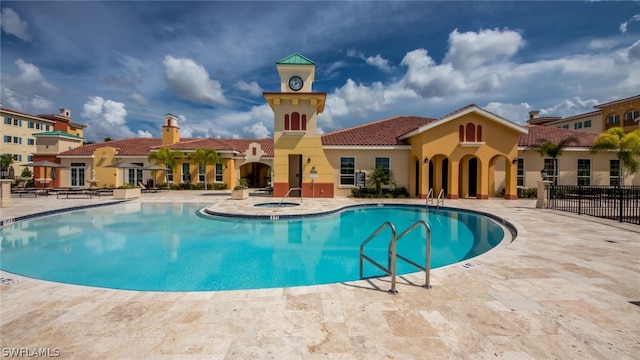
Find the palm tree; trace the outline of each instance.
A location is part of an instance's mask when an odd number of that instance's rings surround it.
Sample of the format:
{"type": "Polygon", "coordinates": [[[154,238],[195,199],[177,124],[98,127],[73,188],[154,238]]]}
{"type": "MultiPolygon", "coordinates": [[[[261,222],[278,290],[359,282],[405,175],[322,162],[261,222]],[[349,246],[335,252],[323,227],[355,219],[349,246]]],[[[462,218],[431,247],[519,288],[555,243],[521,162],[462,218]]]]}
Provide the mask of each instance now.
{"type": "Polygon", "coordinates": [[[207,164],[214,164],[220,161],[220,158],[216,150],[212,149],[198,149],[189,156],[193,161],[199,165],[201,164],[205,164],[205,190],[207,190],[206,167],[207,164]]]}
{"type": "MultiPolygon", "coordinates": [[[[182,152],[172,150],[169,148],[165,147],[156,152],[151,153],[148,157],[148,161],[156,161],[156,164],[163,165],[168,168],[175,172],[178,164],[177,161],[183,158],[182,152]]],[[[165,179],[168,189],[170,186],[167,177],[167,171],[165,171],[165,179]]]]}
{"type": "Polygon", "coordinates": [[[640,156],[640,130],[636,130],[625,134],[624,130],[620,127],[613,127],[598,136],[591,147],[591,152],[595,153],[599,151],[615,151],[620,164],[619,179],[618,184],[623,186],[623,178],[624,168],[628,169],[629,173],[633,174],[637,173],[640,168],[640,164],[637,157],[640,156]]]}
{"type": "Polygon", "coordinates": [[[2,170],[3,176],[4,178],[4,172],[8,170],[12,163],[14,162],[13,157],[11,154],[4,154],[0,155],[0,169],[2,170]]]}
{"type": "Polygon", "coordinates": [[[367,183],[371,186],[375,186],[377,194],[380,198],[382,195],[382,185],[390,185],[395,187],[395,182],[393,172],[389,169],[381,167],[377,167],[370,171],[367,177],[367,183]]]}
{"type": "Polygon", "coordinates": [[[539,152],[542,157],[547,156],[553,159],[554,165],[554,185],[557,185],[558,177],[559,173],[558,164],[558,157],[562,155],[563,150],[570,145],[579,143],[578,138],[574,136],[567,136],[560,141],[556,144],[546,139],[539,139],[537,144],[530,147],[530,148],[539,152]]]}

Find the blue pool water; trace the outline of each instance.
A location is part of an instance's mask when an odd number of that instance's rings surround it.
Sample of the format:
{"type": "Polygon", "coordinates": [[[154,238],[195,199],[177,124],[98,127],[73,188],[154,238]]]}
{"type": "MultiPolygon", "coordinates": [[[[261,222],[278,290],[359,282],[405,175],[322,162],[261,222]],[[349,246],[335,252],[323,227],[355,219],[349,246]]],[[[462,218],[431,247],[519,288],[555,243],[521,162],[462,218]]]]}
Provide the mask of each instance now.
{"type": "MultiPolygon", "coordinates": [[[[59,282],[109,288],[152,291],[199,291],[283,287],[351,281],[359,279],[359,245],[385,221],[392,221],[399,233],[418,220],[428,220],[432,230],[432,268],[439,267],[471,258],[487,251],[498,244],[504,236],[502,228],[490,219],[473,213],[444,210],[426,212],[424,206],[381,206],[355,207],[325,216],[278,220],[242,219],[198,216],[196,211],[207,204],[179,203],[124,203],[35,218],[6,226],[0,229],[1,244],[0,263],[2,270],[29,277],[59,282]]],[[[421,229],[411,233],[398,242],[398,253],[420,264],[425,262],[425,231],[421,229]]],[[[390,231],[385,230],[366,246],[366,254],[385,265],[390,231]]],[[[381,271],[365,262],[365,276],[383,275],[381,271]]],[[[398,274],[419,271],[398,260],[398,274]]]]}

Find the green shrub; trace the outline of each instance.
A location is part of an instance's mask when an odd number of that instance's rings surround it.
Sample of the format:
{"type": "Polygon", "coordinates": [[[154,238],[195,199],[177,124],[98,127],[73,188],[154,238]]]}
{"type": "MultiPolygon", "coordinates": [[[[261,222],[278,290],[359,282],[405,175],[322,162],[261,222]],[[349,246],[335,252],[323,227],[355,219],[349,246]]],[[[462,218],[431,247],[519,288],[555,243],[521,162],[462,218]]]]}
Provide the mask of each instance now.
{"type": "Polygon", "coordinates": [[[518,188],[517,191],[518,198],[537,198],[537,188],[518,188]]]}

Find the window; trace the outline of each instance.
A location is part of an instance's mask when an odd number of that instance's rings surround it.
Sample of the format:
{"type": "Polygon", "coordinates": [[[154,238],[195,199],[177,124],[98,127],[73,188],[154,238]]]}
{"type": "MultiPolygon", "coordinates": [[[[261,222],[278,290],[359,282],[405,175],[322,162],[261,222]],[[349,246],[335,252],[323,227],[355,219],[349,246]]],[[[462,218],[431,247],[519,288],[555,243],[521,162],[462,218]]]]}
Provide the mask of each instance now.
{"type": "Polygon", "coordinates": [[[625,120],[628,121],[632,121],[640,117],[640,111],[638,110],[630,110],[632,111],[628,111],[625,115],[625,120]]]}
{"type": "Polygon", "coordinates": [[[581,123],[583,122],[577,122],[575,123],[574,124],[574,129],[581,129],[583,124],[581,123]]]}
{"type": "Polygon", "coordinates": [[[70,165],[70,187],[85,187],[85,163],[73,163],[73,161],[70,165]]]}
{"type": "Polygon", "coordinates": [[[20,137],[13,137],[13,142],[17,144],[22,144],[22,138],[20,137]]]}
{"type": "Polygon", "coordinates": [[[34,144],[35,146],[35,139],[28,138],[27,141],[27,145],[33,146],[34,144]]]}
{"type": "MultiPolygon", "coordinates": [[[[376,157],[375,160],[375,168],[380,168],[385,169],[385,170],[387,173],[388,174],[390,170],[390,162],[388,157],[376,157]]],[[[388,182],[387,184],[384,185],[388,185],[388,182]]]]}
{"type": "Polygon", "coordinates": [[[289,130],[294,131],[306,131],[306,121],[307,119],[305,114],[300,115],[298,112],[294,112],[290,115],[285,113],[284,126],[284,130],[289,131],[289,130]]]}
{"type": "Polygon", "coordinates": [[[190,167],[190,163],[186,163],[186,162],[182,164],[182,182],[186,183],[190,183],[191,181],[190,167]]]}
{"type": "Polygon", "coordinates": [[[550,158],[546,158],[545,160],[544,158],[544,168],[546,171],[546,180],[552,181],[553,184],[556,185],[558,184],[555,169],[555,163],[554,159],[550,158]]]}
{"type": "Polygon", "coordinates": [[[355,185],[355,158],[351,157],[340,157],[340,185],[355,185]]]}
{"type": "Polygon", "coordinates": [[[584,123],[584,127],[586,128],[590,128],[592,125],[592,121],[590,120],[586,120],[584,123]]]}
{"type": "Polygon", "coordinates": [[[3,138],[4,143],[10,143],[12,142],[12,138],[11,136],[5,135],[3,138]]]}
{"type": "Polygon", "coordinates": [[[172,170],[169,166],[168,168],[167,166],[166,173],[167,182],[173,182],[173,168],[172,170]]]}
{"type": "Polygon", "coordinates": [[[590,180],[591,176],[591,159],[578,159],[577,178],[577,184],[580,186],[591,186],[590,180]]]}
{"type": "Polygon", "coordinates": [[[6,117],[4,117],[4,124],[7,125],[11,125],[12,122],[10,118],[6,117]]]}
{"type": "Polygon", "coordinates": [[[518,158],[517,161],[517,186],[520,187],[524,187],[525,172],[524,171],[524,159],[522,158],[518,158]]]}
{"type": "Polygon", "coordinates": [[[216,163],[215,166],[215,182],[223,182],[223,164],[221,163],[216,163]]]}
{"type": "Polygon", "coordinates": [[[33,160],[33,155],[28,155],[27,157],[27,161],[32,162],[33,160]]]}
{"type": "Polygon", "coordinates": [[[198,182],[202,183],[206,182],[206,164],[204,163],[200,163],[198,166],[198,182]]]}
{"type": "Polygon", "coordinates": [[[34,127],[34,123],[31,121],[29,121],[28,124],[28,128],[33,129],[34,127]]]}
{"type": "Polygon", "coordinates": [[[50,126],[48,125],[46,125],[46,131],[49,131],[50,130],[50,126]]]}
{"type": "Polygon", "coordinates": [[[22,155],[18,154],[14,154],[13,156],[13,160],[16,161],[21,162],[22,160],[22,155]]]}
{"type": "Polygon", "coordinates": [[[40,123],[36,123],[35,125],[35,129],[37,130],[41,130],[41,125],[40,123]]]}
{"type": "Polygon", "coordinates": [[[619,123],[620,119],[620,118],[618,114],[612,114],[607,117],[607,124],[609,124],[610,125],[619,123]]]}
{"type": "Polygon", "coordinates": [[[561,127],[564,129],[569,129],[569,124],[566,124],[561,127]]]}
{"type": "Polygon", "coordinates": [[[609,174],[609,178],[610,186],[619,186],[620,184],[619,180],[620,170],[620,160],[618,159],[612,159],[611,161],[610,159],[609,174]]]}
{"type": "Polygon", "coordinates": [[[18,119],[13,119],[13,125],[16,126],[21,126],[22,124],[22,120],[18,119]]]}
{"type": "MultiPolygon", "coordinates": [[[[128,178],[127,182],[131,184],[133,184],[137,186],[138,182],[143,180],[143,170],[141,169],[135,169],[131,168],[126,170],[128,170],[128,178]]],[[[132,164],[137,165],[143,168],[144,164],[142,163],[134,163],[132,164]]]]}

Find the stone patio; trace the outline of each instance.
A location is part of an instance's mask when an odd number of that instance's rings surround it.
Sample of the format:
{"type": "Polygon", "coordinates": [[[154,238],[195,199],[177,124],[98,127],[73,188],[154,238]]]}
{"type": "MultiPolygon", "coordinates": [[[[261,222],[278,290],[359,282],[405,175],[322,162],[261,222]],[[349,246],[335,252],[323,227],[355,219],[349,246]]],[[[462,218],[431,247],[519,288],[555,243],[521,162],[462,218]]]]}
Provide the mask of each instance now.
{"type": "MultiPolygon", "coordinates": [[[[514,242],[506,241],[490,252],[473,259],[473,266],[464,267],[459,264],[433,270],[431,274],[432,290],[422,289],[424,275],[418,273],[399,277],[397,295],[388,295],[389,278],[330,285],[239,291],[172,293],[125,291],[53,283],[1,272],[1,277],[15,282],[0,285],[0,344],[5,357],[14,349],[59,351],[60,358],[69,359],[522,359],[640,359],[640,307],[630,302],[640,300],[640,226],[535,208],[535,200],[463,200],[447,200],[445,206],[473,209],[499,215],[517,227],[518,235],[514,242]]],[[[242,201],[229,200],[229,192],[179,191],[144,194],[137,201],[170,202],[202,202],[226,211],[250,211],[253,203],[278,200],[270,197],[254,196],[242,201]]],[[[74,199],[38,198],[12,198],[13,207],[0,209],[1,220],[62,208],[108,202],[110,198],[74,199]]],[[[329,209],[357,202],[353,199],[304,199],[297,211],[329,209]]],[[[424,200],[404,200],[408,203],[424,204],[424,200]]]]}

